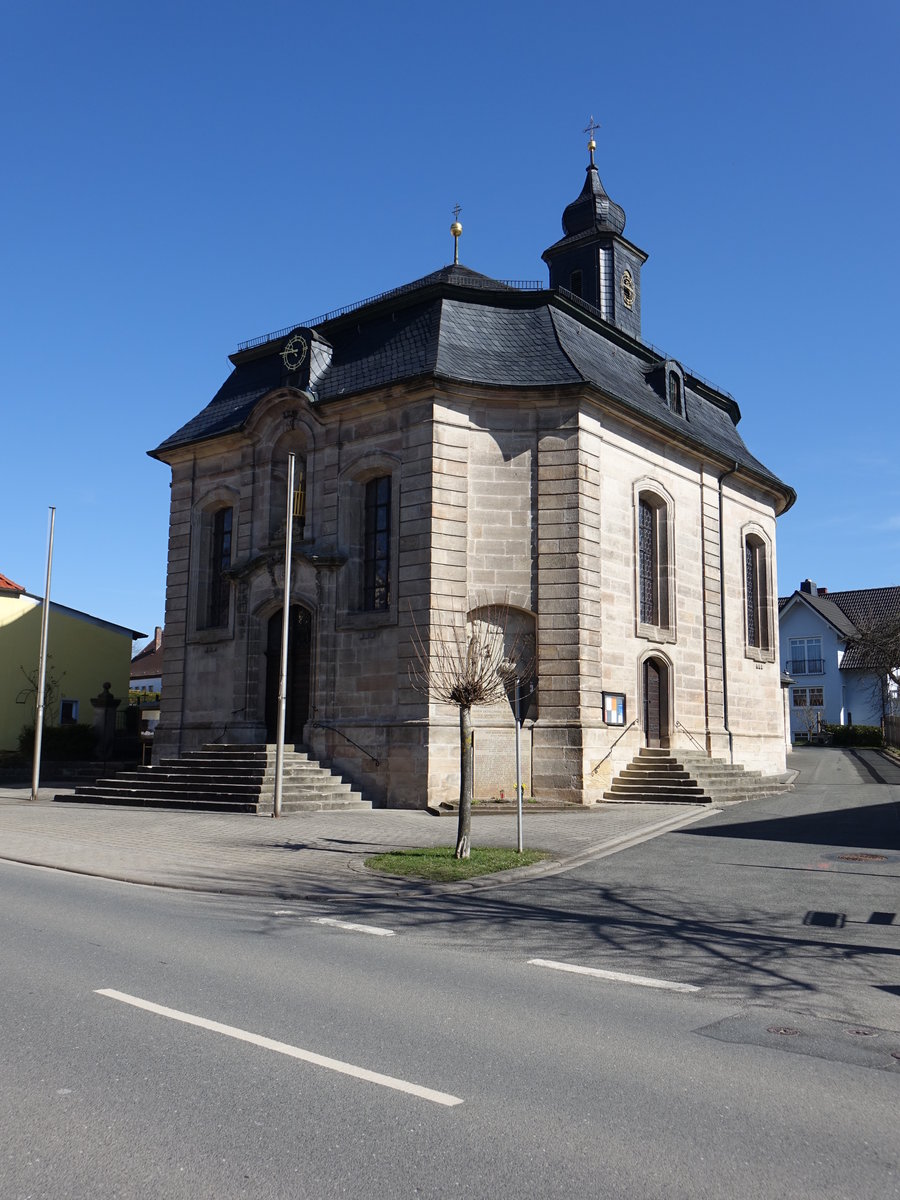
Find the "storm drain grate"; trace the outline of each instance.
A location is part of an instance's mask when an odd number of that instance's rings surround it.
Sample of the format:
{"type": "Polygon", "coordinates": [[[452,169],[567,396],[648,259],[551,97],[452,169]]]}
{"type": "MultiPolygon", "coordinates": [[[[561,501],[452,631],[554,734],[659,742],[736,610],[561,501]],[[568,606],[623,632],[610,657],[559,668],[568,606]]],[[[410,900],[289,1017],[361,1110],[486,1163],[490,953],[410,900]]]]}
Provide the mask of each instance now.
{"type": "Polygon", "coordinates": [[[838,856],[839,861],[874,863],[875,862],[884,862],[888,861],[887,856],[878,854],[864,853],[851,853],[849,854],[842,854],[838,856]]]}

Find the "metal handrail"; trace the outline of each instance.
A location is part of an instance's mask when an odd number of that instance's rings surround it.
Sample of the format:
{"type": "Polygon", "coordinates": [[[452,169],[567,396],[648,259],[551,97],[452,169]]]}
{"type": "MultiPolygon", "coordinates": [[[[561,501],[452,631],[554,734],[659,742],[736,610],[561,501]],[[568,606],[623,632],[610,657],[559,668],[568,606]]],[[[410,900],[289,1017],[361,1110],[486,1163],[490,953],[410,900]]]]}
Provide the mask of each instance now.
{"type": "Polygon", "coordinates": [[[677,729],[679,729],[686,734],[694,744],[702,753],[706,754],[707,752],[706,748],[700,744],[687,728],[682,725],[680,721],[676,720],[675,724],[677,729]]]}
{"type": "Polygon", "coordinates": [[[610,755],[615,747],[630,729],[630,728],[636,724],[638,719],[634,718],[625,728],[608,749],[606,753],[591,770],[591,775],[595,774],[610,755]]]}
{"type": "Polygon", "coordinates": [[[337,734],[343,738],[373,761],[377,767],[380,765],[380,759],[347,735],[341,730],[335,727],[319,721],[312,722],[313,727],[328,730],[337,734]]]}

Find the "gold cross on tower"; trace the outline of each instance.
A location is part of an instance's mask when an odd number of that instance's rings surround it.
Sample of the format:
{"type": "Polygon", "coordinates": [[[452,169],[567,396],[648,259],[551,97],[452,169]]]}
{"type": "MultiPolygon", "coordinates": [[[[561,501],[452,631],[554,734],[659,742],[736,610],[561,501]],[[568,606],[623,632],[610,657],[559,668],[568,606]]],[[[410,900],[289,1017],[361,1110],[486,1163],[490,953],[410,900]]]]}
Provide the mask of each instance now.
{"type": "Polygon", "coordinates": [[[594,152],[596,148],[596,142],[594,136],[596,130],[602,126],[594,121],[593,115],[590,115],[589,124],[582,132],[588,132],[590,136],[588,144],[588,148],[590,153],[590,165],[595,166],[594,156],[594,152]]]}

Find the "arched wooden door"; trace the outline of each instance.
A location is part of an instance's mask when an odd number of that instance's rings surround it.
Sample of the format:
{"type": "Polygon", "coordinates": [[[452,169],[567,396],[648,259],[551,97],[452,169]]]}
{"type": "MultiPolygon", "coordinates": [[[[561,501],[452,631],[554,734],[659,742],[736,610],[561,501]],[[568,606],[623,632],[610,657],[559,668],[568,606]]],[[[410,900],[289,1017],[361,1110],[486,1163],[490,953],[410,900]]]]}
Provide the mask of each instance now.
{"type": "Polygon", "coordinates": [[[668,666],[662,659],[651,657],[643,662],[642,676],[643,723],[646,747],[659,747],[668,745],[669,737],[669,714],[668,710],[669,682],[668,666]]]}
{"type": "MultiPolygon", "coordinates": [[[[310,711],[311,653],[312,616],[309,610],[300,605],[291,605],[289,619],[285,734],[285,743],[302,741],[304,727],[308,720],[310,711]]],[[[265,714],[267,741],[275,742],[277,736],[278,694],[281,654],[282,626],[282,610],[280,609],[268,619],[266,647],[266,679],[265,714]]]]}

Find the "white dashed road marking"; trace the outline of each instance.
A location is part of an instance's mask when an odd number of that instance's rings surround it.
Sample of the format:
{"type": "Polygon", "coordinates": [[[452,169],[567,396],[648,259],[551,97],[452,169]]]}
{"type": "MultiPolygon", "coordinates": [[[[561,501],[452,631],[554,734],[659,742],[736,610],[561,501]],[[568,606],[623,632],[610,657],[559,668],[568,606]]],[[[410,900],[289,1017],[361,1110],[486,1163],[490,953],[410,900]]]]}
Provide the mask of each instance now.
{"type": "Polygon", "coordinates": [[[528,965],[535,965],[562,971],[586,975],[610,981],[622,982],[645,987],[669,990],[680,992],[696,992],[702,989],[699,986],[612,971],[541,959],[530,959],[528,965]]]}
{"type": "Polygon", "coordinates": [[[415,1096],[443,1106],[455,1106],[464,1102],[459,1097],[328,1057],[234,1027],[147,1001],[112,989],[97,989],[96,994],[114,999],[137,1008],[187,1024],[202,1028],[343,1074],[415,1096]]]}
{"type": "Polygon", "coordinates": [[[313,923],[330,926],[346,930],[365,933],[377,936],[395,936],[395,931],[388,929],[344,921],[335,918],[319,917],[311,919],[313,923]]]}

